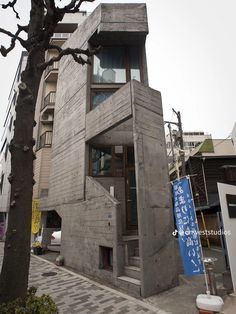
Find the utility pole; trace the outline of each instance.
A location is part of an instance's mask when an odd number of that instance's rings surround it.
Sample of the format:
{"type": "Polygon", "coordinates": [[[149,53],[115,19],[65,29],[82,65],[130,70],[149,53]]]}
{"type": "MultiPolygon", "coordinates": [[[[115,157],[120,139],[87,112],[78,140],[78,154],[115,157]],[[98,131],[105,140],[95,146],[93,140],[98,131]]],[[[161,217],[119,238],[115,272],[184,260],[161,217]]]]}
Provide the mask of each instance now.
{"type": "Polygon", "coordinates": [[[173,143],[173,139],[172,132],[171,123],[168,123],[169,132],[170,138],[171,154],[172,152],[173,165],[175,161],[174,150],[173,143]]]}
{"type": "Polygon", "coordinates": [[[182,170],[181,175],[184,176],[186,175],[185,158],[184,145],[183,136],[182,123],[181,119],[181,115],[180,111],[176,112],[176,110],[172,108],[172,111],[176,114],[178,121],[177,125],[178,125],[179,132],[179,136],[178,140],[180,148],[180,158],[182,165],[182,170]]]}

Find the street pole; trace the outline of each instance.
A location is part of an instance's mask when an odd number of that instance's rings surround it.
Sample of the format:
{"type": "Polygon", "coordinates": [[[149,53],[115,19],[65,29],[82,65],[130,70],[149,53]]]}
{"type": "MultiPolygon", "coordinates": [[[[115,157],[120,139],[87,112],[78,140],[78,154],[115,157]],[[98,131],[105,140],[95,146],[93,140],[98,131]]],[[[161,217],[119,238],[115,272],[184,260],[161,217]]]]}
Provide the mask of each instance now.
{"type": "Polygon", "coordinates": [[[176,112],[175,109],[172,108],[172,111],[176,114],[178,121],[179,137],[179,145],[181,150],[180,154],[180,158],[182,166],[182,170],[181,175],[184,176],[186,175],[185,158],[184,145],[183,136],[182,123],[181,119],[181,115],[180,111],[176,112]]]}
{"type": "Polygon", "coordinates": [[[175,162],[175,158],[174,154],[173,141],[172,132],[171,123],[168,123],[169,132],[170,138],[171,154],[172,152],[173,165],[175,162]]]}

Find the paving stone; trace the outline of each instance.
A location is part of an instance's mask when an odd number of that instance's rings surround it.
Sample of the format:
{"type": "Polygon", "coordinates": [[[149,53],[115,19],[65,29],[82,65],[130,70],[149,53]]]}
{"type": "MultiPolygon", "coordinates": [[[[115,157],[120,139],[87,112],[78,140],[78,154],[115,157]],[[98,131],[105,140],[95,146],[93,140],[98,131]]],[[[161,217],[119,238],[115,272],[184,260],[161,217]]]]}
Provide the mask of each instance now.
{"type": "MultiPolygon", "coordinates": [[[[48,294],[54,299],[59,309],[60,314],[66,313],[67,314],[112,314],[141,314],[143,313],[150,314],[158,313],[158,307],[155,311],[150,309],[145,303],[120,293],[115,290],[94,283],[90,280],[84,279],[77,275],[63,268],[59,268],[53,264],[51,264],[41,258],[38,258],[32,255],[31,257],[29,281],[29,286],[38,286],[37,295],[48,294]],[[48,272],[56,272],[55,276],[44,277],[42,274],[48,272]]],[[[0,264],[2,263],[3,251],[3,243],[0,243],[0,264]]]]}

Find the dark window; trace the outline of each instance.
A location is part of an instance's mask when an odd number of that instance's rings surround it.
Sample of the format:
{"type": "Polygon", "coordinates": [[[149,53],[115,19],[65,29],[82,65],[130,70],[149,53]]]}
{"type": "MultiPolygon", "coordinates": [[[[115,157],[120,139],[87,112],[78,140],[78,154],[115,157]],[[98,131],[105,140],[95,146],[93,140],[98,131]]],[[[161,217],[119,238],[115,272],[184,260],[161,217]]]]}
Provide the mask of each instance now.
{"type": "Polygon", "coordinates": [[[107,147],[92,147],[91,152],[91,175],[94,176],[113,176],[118,177],[123,176],[124,170],[124,163],[123,146],[109,146],[107,147]]]}
{"type": "Polygon", "coordinates": [[[223,166],[224,170],[225,176],[226,181],[235,182],[236,182],[236,166],[231,165],[233,166],[228,165],[230,166],[223,166]]]}
{"type": "Polygon", "coordinates": [[[101,148],[92,148],[92,175],[95,176],[111,176],[112,174],[112,151],[111,147],[105,147],[101,148]]]}
{"type": "Polygon", "coordinates": [[[128,147],[127,148],[127,164],[130,165],[134,165],[135,161],[134,152],[134,147],[130,147],[132,146],[128,147]]]}
{"type": "Polygon", "coordinates": [[[113,268],[113,250],[112,248],[100,246],[100,268],[108,270],[112,270],[113,268]]]}

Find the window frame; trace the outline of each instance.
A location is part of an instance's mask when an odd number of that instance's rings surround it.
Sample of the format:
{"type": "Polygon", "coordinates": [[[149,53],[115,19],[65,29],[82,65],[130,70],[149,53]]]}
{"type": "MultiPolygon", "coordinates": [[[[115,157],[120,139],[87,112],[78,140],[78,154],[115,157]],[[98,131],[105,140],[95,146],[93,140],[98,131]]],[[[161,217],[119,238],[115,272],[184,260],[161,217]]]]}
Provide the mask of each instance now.
{"type": "Polygon", "coordinates": [[[125,177],[125,147],[122,145],[98,145],[94,144],[96,145],[90,145],[89,150],[89,175],[92,177],[103,177],[101,178],[108,177],[115,177],[120,178],[125,177]],[[93,170],[92,153],[92,149],[101,149],[103,148],[111,148],[111,175],[93,175],[93,170]],[[118,176],[116,175],[115,158],[115,146],[122,146],[123,148],[123,163],[122,172],[122,176],[118,176]]]}
{"type": "Polygon", "coordinates": [[[92,61],[90,72],[90,96],[89,98],[90,102],[89,107],[89,111],[90,111],[98,107],[93,108],[92,99],[92,94],[94,90],[98,91],[100,90],[104,92],[105,91],[112,90],[115,92],[120,88],[126,84],[131,81],[131,67],[130,48],[137,48],[138,52],[138,58],[140,74],[140,82],[142,83],[144,79],[143,76],[143,53],[142,46],[140,45],[120,45],[114,46],[109,45],[103,47],[106,48],[121,47],[125,47],[125,54],[124,61],[126,73],[126,82],[124,83],[107,83],[101,82],[103,83],[95,82],[93,80],[94,58],[93,56],[92,61]]]}

